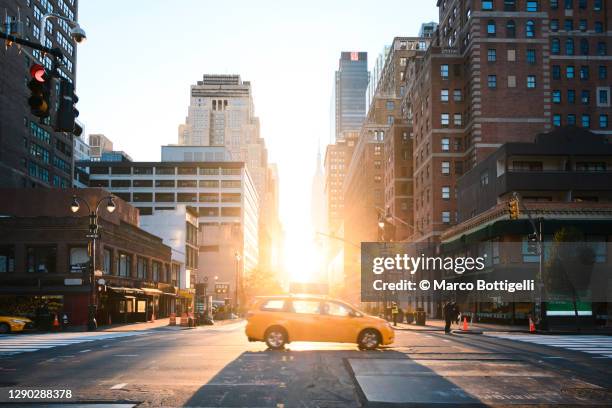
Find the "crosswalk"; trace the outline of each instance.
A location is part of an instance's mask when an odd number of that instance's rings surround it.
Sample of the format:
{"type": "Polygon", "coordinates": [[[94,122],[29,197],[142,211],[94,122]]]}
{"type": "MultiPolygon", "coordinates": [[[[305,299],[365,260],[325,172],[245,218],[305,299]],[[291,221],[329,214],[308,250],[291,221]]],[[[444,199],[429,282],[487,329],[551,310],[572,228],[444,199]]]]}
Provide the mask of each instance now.
{"type": "Polygon", "coordinates": [[[20,334],[0,336],[0,358],[28,352],[34,352],[40,350],[94,341],[115,339],[150,334],[150,332],[144,331],[135,331],[131,332],[96,332],[74,333],[57,333],[35,334],[20,334]]]}
{"type": "Polygon", "coordinates": [[[561,348],[568,350],[577,351],[604,357],[612,358],[612,336],[584,335],[519,335],[492,333],[487,335],[493,337],[535,344],[561,348]]]}

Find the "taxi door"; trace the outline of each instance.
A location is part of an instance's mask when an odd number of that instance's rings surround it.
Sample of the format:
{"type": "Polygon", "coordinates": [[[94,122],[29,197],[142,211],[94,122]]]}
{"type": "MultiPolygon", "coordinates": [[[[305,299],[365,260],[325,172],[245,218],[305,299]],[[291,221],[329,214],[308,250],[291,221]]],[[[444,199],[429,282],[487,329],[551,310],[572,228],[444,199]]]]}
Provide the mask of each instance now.
{"type": "Polygon", "coordinates": [[[359,329],[359,318],[351,316],[351,309],[340,303],[332,301],[323,301],[321,307],[321,314],[319,326],[323,341],[332,342],[356,342],[359,329]]]}
{"type": "Polygon", "coordinates": [[[290,341],[325,341],[321,339],[319,326],[320,324],[320,301],[312,299],[292,299],[291,313],[289,329],[289,337],[290,341]]]}

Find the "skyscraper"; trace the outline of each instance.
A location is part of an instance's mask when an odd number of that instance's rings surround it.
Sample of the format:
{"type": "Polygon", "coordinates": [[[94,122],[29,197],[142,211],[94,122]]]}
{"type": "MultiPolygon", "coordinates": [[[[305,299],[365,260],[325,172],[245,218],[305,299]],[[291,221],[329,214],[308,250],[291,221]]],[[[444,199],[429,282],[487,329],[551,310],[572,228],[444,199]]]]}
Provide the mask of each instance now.
{"type": "MultiPolygon", "coordinates": [[[[53,59],[39,51],[13,44],[0,54],[0,107],[0,187],[54,187],[69,188],[72,184],[73,154],[73,134],[52,131],[50,118],[40,119],[31,114],[27,100],[30,93],[27,84],[30,77],[29,70],[32,64],[41,64],[51,71],[53,59]]],[[[1,30],[15,36],[37,42],[41,39],[40,24],[44,15],[53,13],[75,20],[77,15],[78,1],[48,0],[39,2],[20,0],[0,0],[0,5],[6,24],[3,24],[1,30]]],[[[75,82],[77,47],[70,34],[70,28],[65,21],[55,18],[51,18],[46,21],[45,46],[52,48],[59,48],[63,55],[58,71],[61,76],[71,82],[75,82]]]]}
{"type": "Polygon", "coordinates": [[[343,51],[339,60],[339,69],[335,73],[335,136],[336,140],[344,139],[343,132],[348,131],[359,131],[361,127],[366,114],[366,91],[368,84],[369,77],[367,63],[367,52],[349,52],[343,51]]]}

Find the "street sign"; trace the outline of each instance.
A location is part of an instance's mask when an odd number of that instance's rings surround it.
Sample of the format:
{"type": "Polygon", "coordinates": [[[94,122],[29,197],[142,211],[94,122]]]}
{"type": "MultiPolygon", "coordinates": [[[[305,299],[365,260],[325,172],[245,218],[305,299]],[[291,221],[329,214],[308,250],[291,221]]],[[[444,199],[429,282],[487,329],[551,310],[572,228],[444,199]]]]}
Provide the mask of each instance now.
{"type": "Polygon", "coordinates": [[[105,279],[101,278],[99,279],[98,279],[97,283],[100,285],[105,285],[106,283],[105,279]]]}
{"type": "Polygon", "coordinates": [[[99,233],[96,233],[92,234],[86,234],[86,238],[93,239],[98,239],[100,238],[100,234],[99,233]]]}
{"type": "Polygon", "coordinates": [[[81,285],[83,284],[83,280],[79,278],[67,278],[65,279],[64,280],[64,285],[67,286],[76,286],[81,285]]]}

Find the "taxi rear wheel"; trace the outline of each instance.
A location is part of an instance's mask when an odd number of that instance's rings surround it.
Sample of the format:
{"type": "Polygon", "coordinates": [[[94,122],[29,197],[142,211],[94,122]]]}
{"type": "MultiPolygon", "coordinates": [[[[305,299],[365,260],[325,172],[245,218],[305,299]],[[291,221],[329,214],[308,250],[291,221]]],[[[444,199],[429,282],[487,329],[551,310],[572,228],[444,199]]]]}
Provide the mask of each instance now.
{"type": "Polygon", "coordinates": [[[373,350],[379,347],[381,342],[381,338],[380,334],[377,330],[371,329],[366,329],[360,333],[358,340],[358,348],[365,350],[373,350]]]}
{"type": "Polygon", "coordinates": [[[278,350],[283,348],[287,342],[287,334],[285,330],[281,327],[276,326],[268,329],[265,334],[265,341],[268,347],[273,350],[278,350]]]}
{"type": "Polygon", "coordinates": [[[11,330],[10,326],[6,323],[0,323],[0,334],[7,334],[11,332],[11,330]]]}

